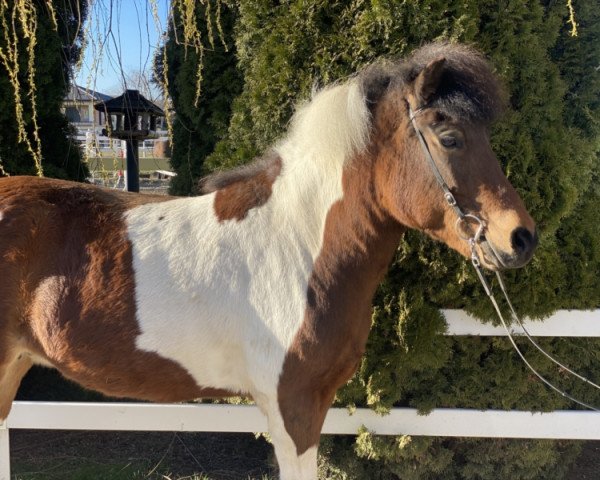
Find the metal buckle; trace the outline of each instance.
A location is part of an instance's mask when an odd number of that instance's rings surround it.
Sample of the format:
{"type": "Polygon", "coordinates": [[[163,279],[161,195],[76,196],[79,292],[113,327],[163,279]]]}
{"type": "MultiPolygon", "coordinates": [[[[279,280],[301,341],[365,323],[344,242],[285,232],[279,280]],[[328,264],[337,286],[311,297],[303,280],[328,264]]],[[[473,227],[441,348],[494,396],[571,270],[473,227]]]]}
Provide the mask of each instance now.
{"type": "Polygon", "coordinates": [[[444,194],[444,196],[448,204],[453,207],[457,205],[457,202],[454,196],[449,192],[448,192],[444,194]]]}

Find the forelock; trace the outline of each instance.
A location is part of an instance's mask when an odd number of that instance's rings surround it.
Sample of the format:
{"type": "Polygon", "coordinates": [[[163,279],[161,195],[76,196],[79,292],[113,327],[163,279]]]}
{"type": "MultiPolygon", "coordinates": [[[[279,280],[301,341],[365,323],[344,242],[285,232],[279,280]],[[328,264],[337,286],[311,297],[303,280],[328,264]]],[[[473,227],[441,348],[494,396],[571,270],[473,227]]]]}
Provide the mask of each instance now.
{"type": "Polygon", "coordinates": [[[431,62],[443,56],[446,60],[439,88],[426,106],[438,109],[457,120],[473,122],[492,123],[503,112],[505,105],[505,94],[491,66],[481,53],[470,47],[463,45],[438,42],[426,45],[416,50],[406,59],[395,62],[387,61],[378,61],[361,71],[360,78],[365,98],[371,107],[379,101],[389,88],[400,88],[415,81],[419,73],[431,62]]]}
{"type": "Polygon", "coordinates": [[[505,104],[505,95],[500,83],[490,64],[481,53],[470,47],[463,45],[437,42],[429,44],[414,51],[402,68],[405,81],[410,82],[414,81],[418,74],[431,62],[441,57],[446,59],[439,87],[427,106],[438,109],[456,119],[465,121],[491,123],[503,112],[505,104]]]}

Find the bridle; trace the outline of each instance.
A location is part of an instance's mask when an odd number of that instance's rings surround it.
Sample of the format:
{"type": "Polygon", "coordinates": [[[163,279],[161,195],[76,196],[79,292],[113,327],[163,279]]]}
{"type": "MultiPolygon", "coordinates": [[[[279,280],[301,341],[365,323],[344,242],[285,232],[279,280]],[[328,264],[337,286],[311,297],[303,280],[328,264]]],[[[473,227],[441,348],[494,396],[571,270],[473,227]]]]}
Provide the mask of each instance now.
{"type": "Polygon", "coordinates": [[[427,143],[421,131],[418,127],[415,119],[418,115],[428,108],[427,104],[413,112],[409,105],[409,113],[411,122],[429,165],[435,177],[437,182],[443,191],[444,198],[449,206],[453,209],[457,216],[457,220],[455,226],[458,233],[461,238],[469,243],[471,250],[471,261],[480,264],[480,260],[476,250],[476,245],[482,241],[482,235],[485,229],[485,223],[481,218],[474,214],[464,212],[458,204],[450,188],[444,179],[431,153],[427,143]],[[463,226],[469,219],[476,223],[477,227],[471,236],[464,234],[463,226]]]}
{"type": "MultiPolygon", "coordinates": [[[[571,396],[554,385],[539,373],[527,360],[517,345],[493,294],[491,284],[486,280],[477,249],[477,245],[486,245],[488,251],[492,252],[500,266],[506,267],[501,258],[492,245],[485,239],[484,232],[487,224],[478,216],[472,213],[465,213],[458,203],[450,188],[444,179],[433,157],[423,134],[417,125],[415,117],[431,106],[427,104],[413,111],[407,100],[410,121],[418,139],[430,168],[433,173],[447,203],[454,211],[457,216],[457,220],[455,226],[459,237],[468,242],[471,252],[471,262],[483,287],[508,335],[512,345],[524,363],[540,380],[553,390],[572,401],[591,410],[600,411],[599,409],[571,396]],[[476,226],[472,234],[464,234],[469,230],[462,227],[469,227],[468,221],[475,222],[476,226]]],[[[550,360],[567,372],[595,388],[600,389],[598,385],[564,365],[544,350],[530,335],[517,314],[509,298],[501,274],[496,270],[496,278],[513,317],[522,329],[530,343],[550,360]]]]}

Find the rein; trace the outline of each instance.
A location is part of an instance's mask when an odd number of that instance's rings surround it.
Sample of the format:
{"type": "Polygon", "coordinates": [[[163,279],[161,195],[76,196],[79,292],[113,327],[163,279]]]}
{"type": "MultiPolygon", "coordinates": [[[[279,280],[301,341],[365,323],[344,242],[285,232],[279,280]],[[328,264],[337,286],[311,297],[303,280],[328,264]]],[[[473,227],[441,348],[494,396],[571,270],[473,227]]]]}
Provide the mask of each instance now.
{"type": "MultiPolygon", "coordinates": [[[[410,120],[429,165],[438,183],[442,190],[447,203],[454,211],[458,217],[455,226],[460,237],[469,243],[471,251],[471,262],[483,287],[495,310],[504,328],[513,347],[526,366],[547,386],[564,397],[584,407],[594,411],[600,411],[600,409],[575,398],[554,385],[536,370],[527,360],[517,345],[492,291],[492,287],[485,277],[476,247],[477,245],[486,243],[492,253],[501,266],[505,266],[500,257],[492,246],[485,238],[483,234],[486,226],[484,221],[476,215],[464,212],[458,204],[448,185],[445,181],[431,153],[423,134],[416,124],[415,118],[429,106],[419,107],[414,113],[408,104],[410,120]],[[468,233],[461,228],[470,220],[477,224],[473,234],[468,233]]],[[[553,363],[572,375],[595,388],[600,389],[598,385],[564,365],[544,350],[531,336],[517,314],[508,296],[501,274],[496,270],[496,278],[513,317],[522,329],[529,342],[553,363]]]]}

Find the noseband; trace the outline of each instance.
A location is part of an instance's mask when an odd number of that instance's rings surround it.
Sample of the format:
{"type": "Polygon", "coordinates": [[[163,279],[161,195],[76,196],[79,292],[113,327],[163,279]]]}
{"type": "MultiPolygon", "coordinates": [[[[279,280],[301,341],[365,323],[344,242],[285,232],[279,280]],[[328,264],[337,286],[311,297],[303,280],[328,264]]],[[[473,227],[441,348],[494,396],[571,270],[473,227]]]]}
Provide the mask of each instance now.
{"type": "MultiPolygon", "coordinates": [[[[477,244],[487,246],[501,266],[506,267],[491,243],[486,240],[483,234],[485,227],[485,222],[477,215],[464,212],[458,204],[448,185],[445,181],[431,153],[423,134],[416,124],[415,117],[428,108],[428,105],[422,106],[414,112],[408,103],[409,118],[418,138],[428,163],[439,185],[443,191],[444,198],[449,206],[453,209],[457,216],[456,227],[459,237],[468,242],[471,250],[471,260],[478,277],[502,324],[507,333],[512,345],[525,365],[547,386],[564,397],[582,406],[595,411],[600,411],[600,409],[577,399],[555,386],[543,376],[529,363],[516,343],[493,294],[491,285],[484,276],[479,256],[476,248],[477,244]],[[469,226],[468,221],[476,222],[476,229],[472,235],[467,233],[469,226]]],[[[509,298],[501,274],[496,270],[497,280],[512,315],[522,329],[530,343],[535,347],[551,361],[569,373],[596,389],[600,389],[598,385],[564,365],[544,350],[530,335],[517,314],[509,298]]]]}

